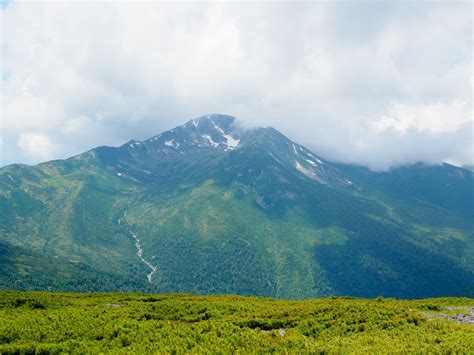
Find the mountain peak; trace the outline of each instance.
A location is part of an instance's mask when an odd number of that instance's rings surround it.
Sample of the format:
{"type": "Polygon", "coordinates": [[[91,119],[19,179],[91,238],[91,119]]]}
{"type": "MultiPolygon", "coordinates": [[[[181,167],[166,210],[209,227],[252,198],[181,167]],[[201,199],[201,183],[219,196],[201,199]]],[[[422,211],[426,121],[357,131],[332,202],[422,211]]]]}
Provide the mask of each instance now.
{"type": "Polygon", "coordinates": [[[352,185],[351,181],[347,179],[335,169],[328,165],[321,159],[302,146],[292,141],[277,130],[271,127],[259,128],[244,130],[235,125],[236,120],[233,116],[218,114],[209,114],[190,120],[182,125],[153,137],[140,146],[140,142],[128,142],[127,147],[134,155],[138,149],[148,149],[158,156],[166,159],[170,156],[180,155],[190,157],[205,151],[209,152],[214,151],[222,153],[245,147],[244,155],[255,148],[259,156],[269,156],[274,163],[287,166],[312,180],[327,184],[331,182],[346,185],[352,185]]]}
{"type": "Polygon", "coordinates": [[[183,125],[162,133],[150,139],[147,142],[163,145],[169,149],[178,149],[182,152],[187,149],[194,148],[214,148],[226,150],[231,150],[236,148],[240,142],[240,132],[235,126],[235,117],[227,115],[215,114],[210,114],[192,119],[183,125]]]}
{"type": "Polygon", "coordinates": [[[196,118],[192,119],[185,124],[185,126],[189,125],[193,125],[197,128],[201,124],[217,126],[223,130],[228,129],[235,123],[235,117],[229,115],[225,115],[216,113],[213,113],[196,118]]]}

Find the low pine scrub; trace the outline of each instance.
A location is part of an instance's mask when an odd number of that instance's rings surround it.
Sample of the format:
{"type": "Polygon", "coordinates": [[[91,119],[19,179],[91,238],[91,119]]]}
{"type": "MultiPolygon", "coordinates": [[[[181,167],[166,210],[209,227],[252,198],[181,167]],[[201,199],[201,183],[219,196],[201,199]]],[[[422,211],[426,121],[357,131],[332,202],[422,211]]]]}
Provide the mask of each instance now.
{"type": "Polygon", "coordinates": [[[201,352],[205,353],[252,352],[387,352],[474,353],[474,326],[451,321],[435,316],[447,309],[461,309],[474,305],[474,299],[458,298],[445,298],[408,301],[380,298],[372,300],[340,297],[313,300],[293,301],[227,295],[223,296],[199,296],[184,294],[154,295],[119,293],[88,293],[80,294],[1,291],[0,296],[0,353],[147,353],[154,352],[177,353],[201,352]]]}

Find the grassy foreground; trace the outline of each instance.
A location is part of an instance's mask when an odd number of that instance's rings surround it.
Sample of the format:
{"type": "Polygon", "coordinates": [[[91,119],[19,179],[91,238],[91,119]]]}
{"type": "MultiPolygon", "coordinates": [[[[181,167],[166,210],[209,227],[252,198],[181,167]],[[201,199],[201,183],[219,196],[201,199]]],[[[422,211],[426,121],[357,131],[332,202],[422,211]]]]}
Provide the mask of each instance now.
{"type": "Polygon", "coordinates": [[[474,300],[463,298],[445,298],[409,301],[378,299],[331,298],[314,300],[293,301],[235,296],[153,295],[118,293],[112,294],[71,294],[61,293],[0,291],[0,353],[13,353],[106,352],[113,353],[188,352],[349,352],[447,352],[474,353],[474,326],[435,318],[429,320],[423,313],[445,313],[448,306],[474,306],[474,300]]]}

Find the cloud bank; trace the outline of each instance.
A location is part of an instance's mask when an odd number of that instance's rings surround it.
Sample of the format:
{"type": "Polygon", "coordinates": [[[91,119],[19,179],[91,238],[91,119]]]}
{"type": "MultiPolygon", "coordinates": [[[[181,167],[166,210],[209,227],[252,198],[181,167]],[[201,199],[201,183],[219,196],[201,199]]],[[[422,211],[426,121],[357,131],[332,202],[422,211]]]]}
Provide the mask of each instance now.
{"type": "Polygon", "coordinates": [[[377,169],[421,161],[432,163],[448,161],[458,164],[473,163],[472,66],[472,2],[380,2],[348,1],[305,3],[152,3],[10,3],[2,8],[1,59],[1,116],[0,165],[20,162],[31,163],[74,155],[99,145],[119,145],[131,139],[145,139],[200,115],[216,112],[234,115],[246,126],[272,126],[327,159],[361,164],[377,169]]]}

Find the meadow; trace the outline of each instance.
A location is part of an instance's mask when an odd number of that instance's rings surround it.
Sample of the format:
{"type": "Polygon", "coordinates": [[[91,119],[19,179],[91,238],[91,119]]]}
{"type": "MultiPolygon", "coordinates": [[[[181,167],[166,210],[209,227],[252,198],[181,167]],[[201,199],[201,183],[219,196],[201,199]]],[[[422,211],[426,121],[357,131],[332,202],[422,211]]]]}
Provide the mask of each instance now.
{"type": "Polygon", "coordinates": [[[448,320],[437,316],[463,313],[474,304],[474,299],[462,298],[444,298],[417,300],[367,299],[339,297],[310,300],[286,300],[228,295],[202,296],[187,294],[79,293],[63,293],[0,291],[0,354],[47,353],[162,353],[297,352],[302,353],[365,352],[390,353],[397,352],[474,353],[474,326],[448,320]]]}

